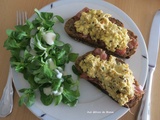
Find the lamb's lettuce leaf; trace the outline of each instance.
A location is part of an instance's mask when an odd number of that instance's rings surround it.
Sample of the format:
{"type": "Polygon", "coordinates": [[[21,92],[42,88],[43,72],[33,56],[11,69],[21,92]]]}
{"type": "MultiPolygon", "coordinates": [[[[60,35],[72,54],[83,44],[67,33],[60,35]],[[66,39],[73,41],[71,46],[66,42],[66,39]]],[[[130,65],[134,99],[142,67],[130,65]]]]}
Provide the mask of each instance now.
{"type": "Polygon", "coordinates": [[[76,80],[73,80],[71,75],[65,75],[64,73],[65,65],[70,62],[74,62],[79,55],[76,53],[72,53],[72,49],[71,45],[60,40],[60,35],[53,30],[53,25],[57,22],[65,23],[62,17],[58,15],[54,15],[53,13],[41,12],[35,9],[36,16],[34,20],[32,21],[27,20],[25,25],[19,25],[15,26],[15,30],[6,30],[6,34],[9,35],[4,44],[4,47],[11,52],[11,56],[10,61],[11,67],[15,69],[16,72],[21,72],[30,85],[30,88],[24,88],[20,90],[22,94],[19,101],[19,105],[25,104],[28,106],[34,105],[36,98],[35,91],[39,90],[41,102],[45,105],[50,105],[54,100],[55,106],[62,102],[67,105],[74,106],[77,102],[80,95],[77,82],[76,80]],[[53,33],[57,36],[53,40],[54,44],[50,45],[46,42],[43,36],[48,33],[53,33]],[[50,93],[46,93],[44,89],[49,87],[50,93]]]}

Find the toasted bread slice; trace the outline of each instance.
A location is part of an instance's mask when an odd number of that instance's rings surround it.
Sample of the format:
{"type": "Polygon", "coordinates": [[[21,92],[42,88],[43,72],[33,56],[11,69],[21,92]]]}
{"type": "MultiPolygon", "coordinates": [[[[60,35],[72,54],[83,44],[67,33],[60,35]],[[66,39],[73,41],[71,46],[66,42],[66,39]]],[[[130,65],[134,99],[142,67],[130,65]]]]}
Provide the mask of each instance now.
{"type": "MultiPolygon", "coordinates": [[[[128,35],[130,40],[129,41],[126,48],[122,50],[118,49],[117,49],[114,51],[112,51],[106,48],[106,46],[105,42],[99,39],[95,40],[92,39],[90,35],[91,34],[84,35],[83,33],[77,32],[75,25],[75,22],[79,20],[81,16],[82,12],[86,12],[86,13],[90,10],[89,8],[85,8],[82,10],[74,16],[68,20],[65,24],[65,27],[64,28],[67,34],[75,40],[91,46],[96,48],[98,47],[103,49],[109,54],[120,57],[125,58],[130,58],[130,56],[134,54],[138,45],[137,38],[137,37],[132,31],[128,30],[127,29],[128,33],[127,33],[128,35]]],[[[116,24],[116,25],[124,28],[124,26],[122,22],[117,19],[113,18],[114,17],[109,17],[109,19],[112,23],[116,24]]],[[[115,42],[114,40],[113,43],[115,42]]]]}
{"type": "Polygon", "coordinates": [[[80,74],[80,78],[86,79],[86,80],[90,82],[98,88],[103,92],[108,95],[114,100],[122,106],[124,106],[130,108],[137,104],[138,102],[141,98],[144,92],[140,85],[138,83],[135,79],[133,75],[131,70],[130,70],[128,65],[123,61],[122,60],[111,55],[107,55],[102,49],[98,48],[97,48],[93,51],[87,52],[87,53],[81,56],[76,60],[75,65],[75,66],[77,70],[80,74]]]}

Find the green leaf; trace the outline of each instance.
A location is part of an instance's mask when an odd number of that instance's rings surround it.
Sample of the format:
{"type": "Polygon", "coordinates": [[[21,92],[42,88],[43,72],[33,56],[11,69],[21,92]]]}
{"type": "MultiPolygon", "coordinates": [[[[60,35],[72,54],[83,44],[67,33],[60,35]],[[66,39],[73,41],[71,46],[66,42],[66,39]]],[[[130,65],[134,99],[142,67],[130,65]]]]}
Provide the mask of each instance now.
{"type": "Polygon", "coordinates": [[[40,15],[43,19],[48,20],[52,19],[53,15],[53,13],[49,12],[51,13],[47,12],[41,12],[40,15]]]}
{"type": "Polygon", "coordinates": [[[57,55],[57,59],[58,59],[62,58],[65,54],[66,52],[63,50],[62,50],[58,52],[57,55]]]}
{"type": "Polygon", "coordinates": [[[10,36],[11,36],[11,35],[13,31],[14,30],[7,29],[6,32],[7,35],[10,36]]]}
{"type": "Polygon", "coordinates": [[[53,16],[55,17],[62,23],[64,23],[64,19],[60,16],[58,15],[53,16]]]}
{"type": "Polygon", "coordinates": [[[19,90],[22,92],[23,91],[23,95],[20,97],[19,102],[20,107],[22,104],[26,104],[27,108],[28,107],[32,106],[35,102],[35,94],[33,90],[29,88],[27,89],[24,90],[25,89],[19,90]]]}
{"type": "Polygon", "coordinates": [[[35,76],[33,81],[35,81],[35,83],[40,84],[50,83],[51,80],[48,78],[42,78],[38,76],[40,75],[37,75],[35,76]]]}
{"type": "Polygon", "coordinates": [[[19,62],[12,62],[11,60],[11,66],[14,67],[15,71],[19,72],[23,71],[26,65],[25,63],[19,62]]]}
{"type": "Polygon", "coordinates": [[[51,86],[53,90],[54,91],[58,90],[60,87],[62,83],[63,82],[59,79],[53,79],[52,82],[52,86],[51,86]]]}
{"type": "Polygon", "coordinates": [[[63,97],[62,101],[65,105],[66,104],[71,107],[75,106],[78,102],[78,99],[75,100],[71,102],[64,96],[63,97]]]}
{"type": "Polygon", "coordinates": [[[43,87],[41,87],[40,90],[40,98],[43,104],[47,106],[51,104],[53,102],[54,98],[54,96],[52,95],[48,95],[44,94],[43,89],[43,87]]]}
{"type": "Polygon", "coordinates": [[[30,62],[30,64],[27,64],[26,69],[27,67],[27,72],[28,72],[33,75],[34,75],[38,74],[42,72],[42,68],[41,68],[40,64],[37,63],[41,63],[37,60],[32,61],[34,62],[30,62]]]}
{"type": "Polygon", "coordinates": [[[67,45],[66,43],[63,47],[63,51],[64,50],[67,52],[65,53],[70,53],[71,49],[71,45],[67,43],[67,45]]]}
{"type": "Polygon", "coordinates": [[[63,98],[62,95],[58,95],[60,96],[55,96],[54,101],[55,105],[56,105],[60,104],[63,98]]]}
{"type": "Polygon", "coordinates": [[[77,103],[74,101],[77,101],[80,95],[79,88],[77,82],[74,82],[71,75],[67,75],[63,77],[64,79],[64,84],[63,82],[64,89],[62,94],[63,94],[66,99],[65,101],[63,99],[63,102],[66,102],[66,104],[70,105],[68,104],[72,105],[69,103],[77,103]]]}
{"type": "Polygon", "coordinates": [[[38,11],[39,10],[35,8],[34,10],[38,16],[38,18],[39,18],[43,20],[42,16],[41,18],[41,13],[38,11]]]}
{"type": "Polygon", "coordinates": [[[24,89],[20,89],[19,92],[23,93],[27,90],[29,89],[27,88],[22,88],[24,89]]]}
{"type": "Polygon", "coordinates": [[[34,29],[34,27],[33,23],[28,20],[26,20],[26,25],[28,26],[29,32],[27,33],[31,32],[32,29],[34,29]]]}
{"type": "Polygon", "coordinates": [[[38,48],[41,50],[45,50],[44,51],[47,49],[44,47],[43,46],[40,39],[38,35],[36,33],[35,39],[34,37],[35,43],[35,44],[37,47],[38,48]]]}
{"type": "Polygon", "coordinates": [[[69,58],[70,61],[75,62],[79,54],[75,53],[70,53],[68,58],[69,58]]]}
{"type": "Polygon", "coordinates": [[[77,100],[77,99],[80,95],[79,91],[76,91],[65,89],[63,90],[63,94],[68,100],[69,101],[71,102],[77,100]]]}
{"type": "Polygon", "coordinates": [[[73,73],[79,76],[82,74],[77,70],[77,69],[74,64],[72,67],[72,69],[73,73]]]}
{"type": "Polygon", "coordinates": [[[20,34],[17,35],[17,39],[20,40],[21,40],[28,36],[26,33],[27,32],[22,32],[24,31],[18,33],[20,34]]]}
{"type": "Polygon", "coordinates": [[[20,44],[15,41],[17,40],[10,38],[8,38],[4,43],[4,47],[8,50],[19,49],[20,48],[20,44]]]}
{"type": "MultiPolygon", "coordinates": [[[[56,35],[56,40],[58,40],[59,42],[60,37],[59,33],[54,32],[56,35]]],[[[62,41],[61,40],[61,42],[62,42],[62,41]]]]}
{"type": "Polygon", "coordinates": [[[50,69],[48,64],[44,64],[42,67],[44,75],[45,75],[50,78],[51,78],[53,74],[52,75],[52,70],[50,69]]]}
{"type": "Polygon", "coordinates": [[[56,46],[59,46],[60,47],[64,45],[65,44],[61,41],[57,40],[54,41],[56,42],[54,42],[56,46]]]}
{"type": "Polygon", "coordinates": [[[31,88],[33,89],[37,89],[40,85],[35,82],[34,80],[34,76],[30,74],[25,73],[23,74],[27,76],[27,80],[29,83],[31,88]]]}
{"type": "Polygon", "coordinates": [[[51,104],[52,103],[54,99],[53,95],[48,95],[48,96],[44,94],[42,96],[42,93],[40,98],[43,104],[47,106],[51,104]]]}

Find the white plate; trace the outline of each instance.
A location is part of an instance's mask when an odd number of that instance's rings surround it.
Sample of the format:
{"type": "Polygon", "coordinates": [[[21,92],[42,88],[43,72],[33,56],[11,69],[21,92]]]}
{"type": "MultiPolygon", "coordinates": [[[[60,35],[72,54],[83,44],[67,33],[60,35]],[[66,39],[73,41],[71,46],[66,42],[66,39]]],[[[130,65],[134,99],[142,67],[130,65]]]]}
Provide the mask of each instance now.
{"type": "MultiPolygon", "coordinates": [[[[39,98],[39,94],[37,92],[37,97],[36,102],[33,106],[29,108],[36,116],[42,119],[47,120],[102,120],[107,119],[111,120],[119,118],[126,113],[129,109],[120,106],[109,97],[89,83],[82,79],[80,81],[80,91],[81,95],[79,99],[79,102],[76,107],[69,107],[65,105],[61,104],[57,106],[52,105],[48,106],[44,106],[41,102],[39,98]]],[[[65,21],[74,15],[79,11],[85,7],[96,9],[100,9],[118,19],[124,23],[125,27],[133,31],[138,37],[138,43],[139,45],[136,53],[129,59],[125,60],[130,66],[130,68],[133,72],[135,77],[142,86],[144,86],[146,78],[147,73],[147,69],[148,57],[146,48],[144,40],[142,35],[135,23],[131,19],[131,18],[126,15],[123,11],[111,4],[103,1],[91,0],[66,0],[54,2],[42,8],[40,11],[52,12],[61,16],[65,19],[65,21]]],[[[56,24],[54,28],[56,32],[60,33],[61,37],[60,39],[66,43],[70,43],[73,47],[73,52],[77,52],[81,55],[93,49],[92,47],[89,47],[81,43],[75,41],[66,34],[64,30],[64,24],[56,24]]],[[[28,87],[28,84],[20,73],[16,73],[13,69],[14,83],[17,91],[22,88],[28,87]]],[[[73,77],[77,77],[72,73],[71,67],[72,63],[67,66],[66,70],[69,74],[73,74],[73,77]]],[[[36,17],[34,15],[29,19],[31,20],[36,17]]]]}

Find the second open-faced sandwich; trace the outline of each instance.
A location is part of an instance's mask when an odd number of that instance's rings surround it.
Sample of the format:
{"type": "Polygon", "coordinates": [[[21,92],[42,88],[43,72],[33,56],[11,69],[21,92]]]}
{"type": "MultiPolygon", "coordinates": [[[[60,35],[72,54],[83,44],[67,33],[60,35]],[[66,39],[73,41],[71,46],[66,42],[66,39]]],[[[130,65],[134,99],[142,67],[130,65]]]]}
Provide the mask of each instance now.
{"type": "Polygon", "coordinates": [[[96,48],[95,50],[88,52],[85,54],[79,57],[76,61],[75,66],[80,76],[80,78],[86,79],[88,81],[92,83],[101,90],[108,95],[114,100],[122,106],[128,107],[130,108],[137,104],[138,102],[141,98],[143,94],[144,93],[142,88],[135,79],[132,72],[129,67],[129,65],[120,59],[111,55],[107,55],[106,52],[99,48],[96,48]]]}

